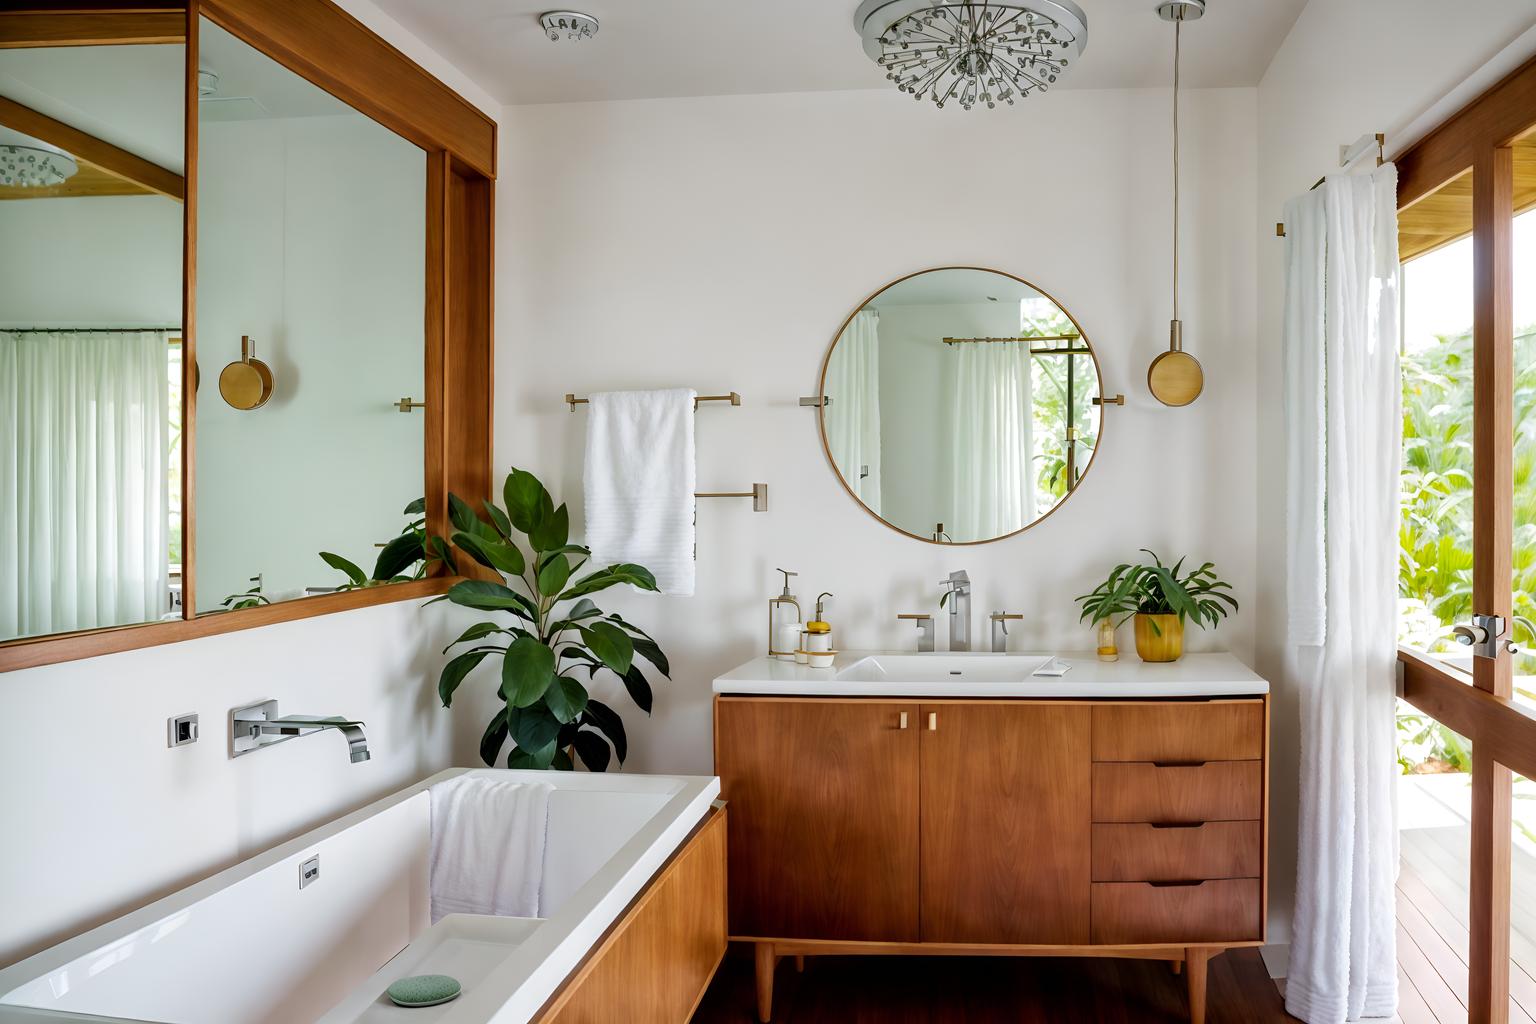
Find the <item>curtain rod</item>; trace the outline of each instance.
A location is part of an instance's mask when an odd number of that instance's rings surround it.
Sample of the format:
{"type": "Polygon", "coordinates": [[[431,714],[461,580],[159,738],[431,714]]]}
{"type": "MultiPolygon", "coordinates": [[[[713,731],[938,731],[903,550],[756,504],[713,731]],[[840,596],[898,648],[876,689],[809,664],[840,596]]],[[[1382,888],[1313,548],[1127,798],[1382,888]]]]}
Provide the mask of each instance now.
{"type": "Polygon", "coordinates": [[[20,328],[0,327],[0,331],[11,333],[131,333],[154,332],[162,333],[179,331],[183,328],[176,326],[151,326],[149,327],[123,328],[86,328],[64,327],[28,327],[20,328]]]}
{"type": "MultiPolygon", "coordinates": [[[[1384,164],[1384,147],[1385,137],[1383,133],[1367,133],[1350,145],[1340,145],[1340,169],[1346,169],[1356,162],[1362,156],[1369,152],[1373,146],[1376,150],[1376,167],[1384,164]]],[[[1286,237],[1285,227],[1283,222],[1276,222],[1276,237],[1286,237]]],[[[1317,180],[1307,191],[1312,191],[1322,186],[1327,180],[1326,175],[1317,180]]]]}

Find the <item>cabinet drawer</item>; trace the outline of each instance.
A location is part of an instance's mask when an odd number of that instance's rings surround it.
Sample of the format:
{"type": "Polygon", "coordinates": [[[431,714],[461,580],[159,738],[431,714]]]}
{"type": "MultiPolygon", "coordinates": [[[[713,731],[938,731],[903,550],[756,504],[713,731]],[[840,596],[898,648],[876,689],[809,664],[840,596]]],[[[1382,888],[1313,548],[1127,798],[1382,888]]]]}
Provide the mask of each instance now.
{"type": "Polygon", "coordinates": [[[1164,885],[1147,882],[1094,882],[1091,895],[1092,941],[1096,944],[1176,944],[1260,940],[1260,880],[1253,878],[1212,880],[1182,885],[1164,885]]]}
{"type": "Polygon", "coordinates": [[[1259,877],[1261,870],[1261,822],[1256,821],[1212,821],[1190,826],[1161,827],[1150,823],[1101,823],[1092,826],[1092,877],[1094,881],[1175,881],[1193,878],[1216,879],[1259,877]]]}
{"type": "Polygon", "coordinates": [[[1094,763],[1093,768],[1092,805],[1094,822],[1192,823],[1209,821],[1262,819],[1263,806],[1263,778],[1261,761],[1216,761],[1194,766],[1161,766],[1150,763],[1094,763]]]}
{"type": "Polygon", "coordinates": [[[1208,703],[1118,704],[1096,706],[1093,710],[1093,757],[1095,761],[1174,761],[1189,762],[1261,759],[1264,752],[1264,721],[1262,701],[1208,703]]]}

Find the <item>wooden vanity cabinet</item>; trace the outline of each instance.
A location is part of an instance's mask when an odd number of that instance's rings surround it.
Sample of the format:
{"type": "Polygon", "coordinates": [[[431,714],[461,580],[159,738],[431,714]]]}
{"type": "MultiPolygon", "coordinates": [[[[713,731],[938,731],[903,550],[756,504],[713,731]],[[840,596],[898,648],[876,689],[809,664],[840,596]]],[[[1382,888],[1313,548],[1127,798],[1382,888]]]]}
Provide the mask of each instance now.
{"type": "Polygon", "coordinates": [[[731,938],[757,943],[759,1017],[770,1019],[773,965],[784,955],[909,953],[913,954],[1096,955],[1162,959],[1185,966],[1192,1022],[1203,1021],[1206,960],[1228,947],[1261,945],[1265,925],[1268,697],[1145,700],[955,699],[910,702],[868,698],[736,696],[716,696],[715,763],[729,807],[729,909],[731,938]]]}

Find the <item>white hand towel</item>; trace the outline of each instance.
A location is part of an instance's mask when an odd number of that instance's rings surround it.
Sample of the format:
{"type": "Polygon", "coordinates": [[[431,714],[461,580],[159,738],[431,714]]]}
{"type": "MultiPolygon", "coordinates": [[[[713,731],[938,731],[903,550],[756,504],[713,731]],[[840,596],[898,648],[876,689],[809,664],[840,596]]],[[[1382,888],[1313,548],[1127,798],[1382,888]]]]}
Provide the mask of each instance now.
{"type": "Polygon", "coordinates": [[[431,919],[434,924],[447,915],[456,913],[525,917],[540,917],[539,896],[543,880],[551,784],[496,780],[475,776],[462,776],[431,787],[431,836],[430,881],[431,919]]]}
{"type": "Polygon", "coordinates": [[[662,594],[692,596],[695,585],[695,504],[694,389],[667,390],[596,393],[590,396],[584,473],[586,538],[594,567],[623,562],[638,564],[652,572],[662,594]]]}

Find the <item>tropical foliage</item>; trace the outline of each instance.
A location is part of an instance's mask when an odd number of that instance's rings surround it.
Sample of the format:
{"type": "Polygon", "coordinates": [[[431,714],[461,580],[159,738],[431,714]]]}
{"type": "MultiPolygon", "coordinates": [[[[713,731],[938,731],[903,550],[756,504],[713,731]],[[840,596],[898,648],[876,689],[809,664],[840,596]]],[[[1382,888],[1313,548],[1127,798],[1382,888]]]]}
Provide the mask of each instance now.
{"type": "Polygon", "coordinates": [[[592,771],[605,771],[614,755],[622,764],[628,751],[625,729],[619,713],[593,697],[576,675],[585,673],[587,683],[604,670],[618,677],[637,706],[649,715],[654,697],[637,659],[644,659],[665,677],[671,672],[666,656],[650,636],[620,616],[602,612],[588,596],[624,583],[652,593],[658,589],[651,572],[636,564],[613,564],[574,579],[590,558],[589,549],[569,542],[569,514],[564,503],[556,509],[546,488],[531,474],[514,468],[503,488],[505,508],[483,502],[483,517],[456,496],[449,496],[453,544],[504,581],[466,580],[455,584],[441,600],[504,617],[472,624],[445,651],[471,644],[447,663],[439,677],[438,694],[447,708],[467,675],[488,657],[500,662],[498,693],[502,703],[486,726],[479,749],[484,762],[494,767],[510,740],[506,762],[507,768],[574,769],[573,752],[592,771]]]}
{"type": "Polygon", "coordinates": [[[457,573],[457,566],[448,544],[440,537],[427,535],[424,498],[419,498],[406,506],[402,513],[409,520],[401,532],[381,549],[371,574],[365,573],[358,565],[335,553],[321,551],[318,556],[332,567],[346,575],[348,581],[336,588],[339,592],[423,578],[440,562],[453,572],[457,573]]]}
{"type": "Polygon", "coordinates": [[[1171,567],[1164,565],[1158,556],[1148,549],[1141,549],[1151,557],[1152,565],[1127,563],[1116,566],[1105,581],[1089,593],[1075,598],[1082,606],[1080,621],[1102,622],[1120,617],[1119,625],[1135,614],[1172,614],[1203,627],[1213,627],[1228,614],[1238,609],[1238,603],[1230,594],[1230,585],[1217,577],[1210,561],[1182,576],[1183,557],[1171,567]]]}
{"type": "Polygon", "coordinates": [[[1092,355],[1035,357],[1033,378],[1033,421],[1037,469],[1036,490],[1038,504],[1042,512],[1060,502],[1067,495],[1066,457],[1068,444],[1076,445],[1075,463],[1079,475],[1092,456],[1097,442],[1097,409],[1091,402],[1098,389],[1098,378],[1092,355]],[[1070,384],[1072,420],[1067,417],[1069,385],[1067,368],[1072,363],[1070,384]],[[1075,441],[1068,442],[1066,427],[1075,428],[1075,441]]]}

